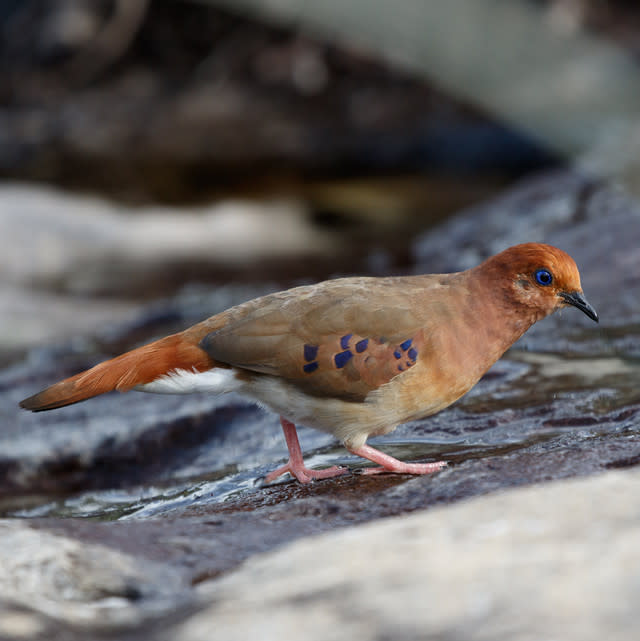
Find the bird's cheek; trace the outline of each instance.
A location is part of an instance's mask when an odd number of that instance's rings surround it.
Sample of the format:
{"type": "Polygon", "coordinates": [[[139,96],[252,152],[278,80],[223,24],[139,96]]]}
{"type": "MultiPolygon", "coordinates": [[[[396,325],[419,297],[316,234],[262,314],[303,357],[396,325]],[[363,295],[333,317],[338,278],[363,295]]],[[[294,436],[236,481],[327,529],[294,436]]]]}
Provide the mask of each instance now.
{"type": "Polygon", "coordinates": [[[537,306],[540,304],[538,298],[537,293],[535,289],[531,287],[529,283],[525,281],[525,284],[516,283],[518,284],[516,291],[517,295],[517,299],[523,304],[529,307],[532,306],[537,306]]]}
{"type": "Polygon", "coordinates": [[[550,296],[547,302],[547,314],[551,314],[551,313],[564,308],[568,305],[559,297],[553,297],[552,299],[550,296]]]}

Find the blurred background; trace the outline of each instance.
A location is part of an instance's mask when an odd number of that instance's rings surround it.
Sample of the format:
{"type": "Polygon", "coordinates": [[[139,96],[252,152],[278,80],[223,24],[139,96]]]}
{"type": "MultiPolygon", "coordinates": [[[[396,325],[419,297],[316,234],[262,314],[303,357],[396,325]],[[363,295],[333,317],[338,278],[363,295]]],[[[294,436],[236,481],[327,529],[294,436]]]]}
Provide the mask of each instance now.
{"type": "Polygon", "coordinates": [[[29,346],[96,332],[113,322],[137,319],[150,302],[197,289],[248,283],[250,288],[223,298],[227,304],[264,290],[342,274],[411,272],[415,265],[413,246],[419,234],[458,210],[482,201],[529,175],[568,165],[636,188],[639,84],[640,14],[637,3],[623,0],[455,0],[448,2],[354,0],[311,3],[290,0],[5,0],[0,5],[0,312],[5,330],[0,341],[0,361],[5,364],[21,357],[29,346]]]}

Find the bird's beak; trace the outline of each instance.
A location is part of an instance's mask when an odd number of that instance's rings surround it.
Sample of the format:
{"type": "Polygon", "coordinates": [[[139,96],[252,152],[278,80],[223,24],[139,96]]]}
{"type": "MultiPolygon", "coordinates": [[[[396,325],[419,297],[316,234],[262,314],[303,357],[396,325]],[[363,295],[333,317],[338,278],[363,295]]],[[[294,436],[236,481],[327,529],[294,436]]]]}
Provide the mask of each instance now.
{"type": "Polygon", "coordinates": [[[571,292],[559,292],[558,296],[564,300],[566,304],[571,305],[579,309],[595,322],[599,321],[597,313],[591,304],[587,301],[582,292],[578,291],[571,292]]]}

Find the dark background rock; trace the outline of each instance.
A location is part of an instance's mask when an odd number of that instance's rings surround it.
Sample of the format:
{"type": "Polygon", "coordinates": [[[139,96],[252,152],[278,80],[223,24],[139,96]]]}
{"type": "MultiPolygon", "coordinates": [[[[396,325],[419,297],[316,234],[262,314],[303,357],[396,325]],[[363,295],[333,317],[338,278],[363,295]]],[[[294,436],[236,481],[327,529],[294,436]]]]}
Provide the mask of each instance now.
{"type": "MultiPolygon", "coordinates": [[[[587,341],[597,353],[610,353],[638,357],[638,344],[614,328],[628,326],[632,335],[640,317],[638,303],[638,279],[640,260],[640,210],[636,201],[621,189],[581,173],[564,171],[531,179],[488,203],[465,210],[447,222],[442,233],[425,234],[415,245],[416,272],[433,271],[451,271],[472,266],[505,247],[522,242],[545,242],[558,246],[572,255],[579,266],[585,293],[599,311],[601,322],[597,333],[603,339],[594,343],[587,341]]],[[[573,332],[559,332],[559,324],[566,324],[568,314],[564,311],[533,327],[521,341],[526,347],[543,351],[582,351],[588,348],[581,339],[590,322],[586,318],[573,319],[578,329],[573,332]],[[567,344],[567,338],[575,337],[575,343],[567,344]]]]}
{"type": "Polygon", "coordinates": [[[91,189],[125,199],[181,202],[208,199],[232,192],[304,191],[300,178],[324,178],[393,172],[464,172],[471,184],[500,174],[506,179],[554,162],[554,157],[525,137],[442,94],[415,77],[389,69],[365,53],[327,45],[294,29],[273,27],[199,2],[98,3],[51,0],[5,4],[0,61],[2,73],[0,119],[0,176],[44,181],[77,189],[91,189]],[[123,22],[130,37],[101,45],[116,19],[123,22]]]}

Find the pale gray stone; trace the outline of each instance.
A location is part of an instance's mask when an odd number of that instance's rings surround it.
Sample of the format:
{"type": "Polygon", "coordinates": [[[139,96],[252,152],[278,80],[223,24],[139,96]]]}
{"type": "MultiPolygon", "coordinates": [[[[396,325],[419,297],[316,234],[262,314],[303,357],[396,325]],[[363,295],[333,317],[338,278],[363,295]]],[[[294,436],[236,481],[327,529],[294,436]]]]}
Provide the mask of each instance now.
{"type": "Polygon", "coordinates": [[[69,194],[52,188],[6,184],[0,188],[0,313],[6,325],[0,336],[0,349],[22,349],[31,345],[83,335],[94,329],[134,319],[142,312],[142,304],[131,299],[132,292],[139,297],[159,274],[168,273],[186,262],[203,266],[222,265],[232,268],[263,260],[302,255],[325,255],[335,250],[335,242],[329,234],[319,231],[310,223],[303,204],[293,201],[252,202],[247,200],[229,200],[203,207],[127,207],[105,199],[69,194]]]}
{"type": "MultiPolygon", "coordinates": [[[[31,528],[25,520],[1,520],[0,525],[0,593],[3,599],[67,624],[89,625],[93,628],[109,628],[139,624],[152,616],[168,612],[184,605],[190,591],[182,575],[174,569],[159,563],[139,560],[101,545],[84,543],[58,534],[31,528]]],[[[5,629],[22,630],[22,636],[30,637],[29,631],[38,632],[41,627],[38,616],[25,613],[12,613],[13,619],[3,623],[5,629]]]]}
{"type": "Polygon", "coordinates": [[[175,638],[190,641],[218,638],[230,641],[252,639],[284,641],[303,638],[307,641],[335,639],[447,639],[524,641],[538,639],[624,640],[636,638],[640,623],[640,493],[640,471],[614,473],[526,488],[475,499],[457,505],[378,522],[296,542],[285,549],[249,560],[239,571],[201,589],[211,605],[180,628],[175,638]]]}

